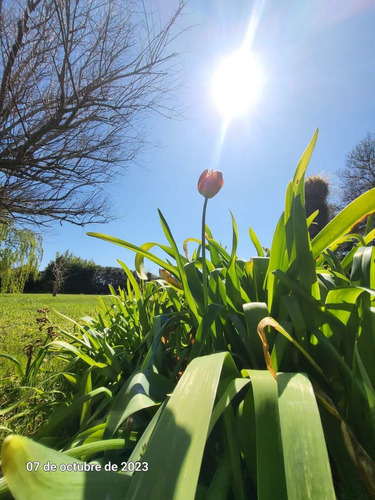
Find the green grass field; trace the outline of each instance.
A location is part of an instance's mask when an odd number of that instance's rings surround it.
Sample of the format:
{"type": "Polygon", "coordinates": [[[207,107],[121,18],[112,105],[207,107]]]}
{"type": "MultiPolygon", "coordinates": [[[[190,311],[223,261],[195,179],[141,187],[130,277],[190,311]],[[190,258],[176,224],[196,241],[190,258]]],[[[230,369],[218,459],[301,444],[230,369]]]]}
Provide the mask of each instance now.
{"type": "MultiPolygon", "coordinates": [[[[82,317],[91,315],[98,303],[97,296],[91,295],[60,295],[53,297],[49,294],[0,294],[0,352],[16,357],[24,366],[28,360],[24,350],[27,345],[45,337],[47,325],[43,328],[42,333],[39,329],[42,324],[37,322],[37,318],[42,318],[45,314],[36,312],[39,309],[49,309],[48,316],[56,330],[58,326],[71,330],[75,328],[73,324],[59,315],[56,311],[77,321],[82,317]]],[[[7,379],[15,373],[14,363],[2,357],[0,361],[0,380],[7,379]]]]}
{"type": "MultiPolygon", "coordinates": [[[[58,312],[76,321],[83,317],[92,315],[98,304],[98,297],[94,295],[60,295],[54,298],[49,294],[0,294],[0,353],[16,358],[24,371],[28,361],[27,350],[34,347],[36,353],[39,340],[44,341],[47,335],[47,327],[53,327],[53,332],[59,333],[59,327],[73,333],[76,327],[72,322],[58,314],[58,312]],[[48,321],[42,319],[47,317],[48,321]]],[[[9,433],[9,429],[19,433],[27,435],[35,430],[44,417],[43,412],[37,419],[28,417],[28,405],[33,405],[37,400],[48,402],[50,395],[28,391],[27,387],[20,388],[20,379],[16,364],[5,357],[0,357],[0,437],[9,433]],[[26,396],[22,410],[7,412],[3,415],[1,410],[8,407],[22,396],[26,396]]],[[[44,360],[42,370],[38,371],[38,379],[39,383],[54,372],[58,372],[60,368],[60,362],[47,356],[44,360]]],[[[59,382],[54,386],[59,390],[59,382]]]]}

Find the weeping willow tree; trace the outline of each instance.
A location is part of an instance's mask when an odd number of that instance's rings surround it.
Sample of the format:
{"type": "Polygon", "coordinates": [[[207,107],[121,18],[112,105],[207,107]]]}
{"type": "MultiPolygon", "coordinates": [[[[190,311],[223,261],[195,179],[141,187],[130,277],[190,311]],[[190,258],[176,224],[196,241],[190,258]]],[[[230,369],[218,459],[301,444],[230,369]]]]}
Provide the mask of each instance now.
{"type": "Polygon", "coordinates": [[[22,293],[27,279],[30,275],[36,277],[39,265],[43,254],[42,243],[42,236],[28,229],[18,229],[10,224],[0,224],[0,289],[1,293],[22,293]]]}

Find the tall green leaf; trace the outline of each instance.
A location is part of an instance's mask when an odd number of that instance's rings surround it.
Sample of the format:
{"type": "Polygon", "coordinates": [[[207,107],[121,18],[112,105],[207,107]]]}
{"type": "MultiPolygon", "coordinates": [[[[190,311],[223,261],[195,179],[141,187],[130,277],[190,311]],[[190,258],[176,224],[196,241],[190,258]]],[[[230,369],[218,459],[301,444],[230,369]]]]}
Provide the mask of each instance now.
{"type": "Polygon", "coordinates": [[[131,478],[118,473],[95,469],[87,472],[67,471],[66,467],[82,467],[83,462],[77,459],[57,452],[24,437],[18,436],[9,436],[4,440],[1,451],[3,473],[11,492],[16,499],[39,500],[44,499],[67,500],[81,500],[110,498],[114,500],[123,500],[131,482],[131,478]],[[56,470],[52,471],[45,470],[52,464],[56,465],[56,470]],[[33,471],[28,471],[31,467],[33,471]]]}
{"type": "Polygon", "coordinates": [[[149,470],[147,474],[135,473],[127,500],[142,500],[150,498],[167,500],[174,499],[194,500],[204,448],[208,433],[211,415],[223,365],[228,355],[227,353],[218,353],[210,356],[195,359],[190,363],[167,404],[152,434],[142,460],[149,462],[149,470]]]}
{"type": "Polygon", "coordinates": [[[319,414],[312,387],[307,377],[302,374],[285,374],[278,374],[277,381],[279,396],[280,421],[283,451],[285,464],[285,473],[287,488],[288,500],[315,499],[335,500],[335,494],[332,480],[329,460],[319,414]]]}

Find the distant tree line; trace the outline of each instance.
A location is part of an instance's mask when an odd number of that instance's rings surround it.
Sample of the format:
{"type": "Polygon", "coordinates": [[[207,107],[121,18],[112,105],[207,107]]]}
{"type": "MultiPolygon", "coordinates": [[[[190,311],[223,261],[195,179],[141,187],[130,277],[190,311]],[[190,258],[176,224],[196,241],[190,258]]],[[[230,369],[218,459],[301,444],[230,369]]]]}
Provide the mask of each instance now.
{"type": "MultiPolygon", "coordinates": [[[[126,286],[126,275],[121,267],[105,267],[97,265],[91,260],[86,260],[75,256],[68,251],[61,255],[57,254],[55,259],[49,263],[43,271],[38,271],[43,252],[41,236],[29,229],[20,229],[5,217],[0,198],[0,293],[38,292],[65,293],[106,294],[110,283],[115,289],[126,286]]],[[[330,190],[330,183],[325,177],[320,175],[307,178],[305,184],[306,215],[309,219],[309,237],[314,238],[338,212],[360,195],[375,187],[375,134],[369,134],[346,155],[345,167],[338,172],[341,191],[338,201],[334,203],[329,202],[330,190]]],[[[375,214],[369,214],[368,218],[352,228],[352,233],[367,234],[375,228],[375,214]]],[[[354,242],[348,241],[338,251],[344,254],[350,249],[354,242]]],[[[156,279],[153,275],[149,274],[149,279],[156,279]]],[[[375,244],[375,238],[370,244],[375,244]]],[[[135,271],[134,276],[138,280],[135,271]]]]}
{"type": "MultiPolygon", "coordinates": [[[[51,293],[56,296],[58,293],[77,294],[107,294],[109,291],[108,284],[112,285],[116,289],[126,287],[127,277],[124,271],[121,267],[104,266],[97,265],[93,260],[87,260],[76,256],[67,250],[64,254],[57,254],[55,259],[49,262],[44,270],[35,275],[30,275],[25,284],[24,293],[51,293]]],[[[148,272],[148,279],[155,279],[154,275],[148,272]]],[[[134,270],[133,274],[138,282],[139,279],[134,270]]]]}

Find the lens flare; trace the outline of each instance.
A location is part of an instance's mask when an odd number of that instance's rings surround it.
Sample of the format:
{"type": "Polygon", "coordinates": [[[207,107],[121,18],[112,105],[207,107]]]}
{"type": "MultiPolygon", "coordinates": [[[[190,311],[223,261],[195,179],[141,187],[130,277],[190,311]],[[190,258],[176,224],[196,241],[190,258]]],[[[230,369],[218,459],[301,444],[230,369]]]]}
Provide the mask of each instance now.
{"type": "Polygon", "coordinates": [[[223,115],[224,119],[229,120],[239,115],[246,113],[253,107],[259,98],[264,80],[261,67],[255,55],[249,51],[241,48],[240,50],[230,55],[224,59],[218,67],[213,76],[211,84],[213,101],[218,110],[223,115]]]}

